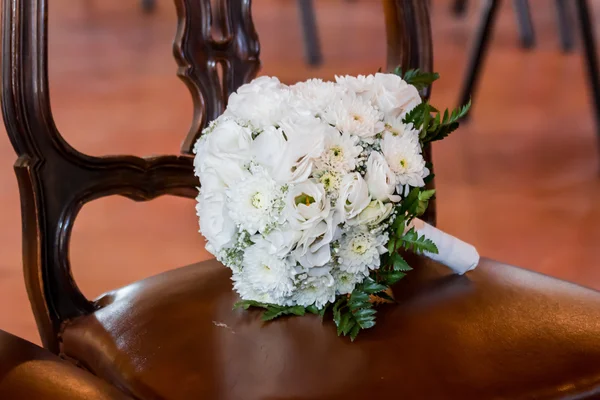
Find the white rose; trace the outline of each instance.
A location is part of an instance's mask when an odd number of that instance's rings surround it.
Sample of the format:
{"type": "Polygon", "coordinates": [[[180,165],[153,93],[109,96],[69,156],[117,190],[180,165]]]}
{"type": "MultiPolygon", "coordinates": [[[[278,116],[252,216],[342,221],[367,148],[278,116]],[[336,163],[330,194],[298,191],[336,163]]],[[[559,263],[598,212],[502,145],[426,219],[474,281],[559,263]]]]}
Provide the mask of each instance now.
{"type": "Polygon", "coordinates": [[[228,214],[226,206],[226,197],[224,193],[202,190],[197,198],[196,212],[199,218],[200,232],[204,235],[208,242],[205,248],[215,256],[223,249],[230,246],[234,239],[236,231],[236,226],[228,214]]]}
{"type": "Polygon", "coordinates": [[[278,165],[282,156],[285,151],[287,144],[285,137],[281,129],[272,126],[270,127],[266,127],[254,140],[252,144],[252,152],[255,162],[265,167],[272,173],[278,165]]]}
{"type": "Polygon", "coordinates": [[[284,136],[285,143],[280,141],[272,146],[279,151],[279,155],[274,154],[274,151],[271,152],[275,158],[272,164],[271,174],[276,181],[282,183],[296,183],[304,181],[309,177],[312,172],[315,158],[319,157],[323,151],[326,132],[333,128],[324,123],[319,118],[310,117],[293,120],[286,119],[281,122],[281,130],[284,136]]]}
{"type": "Polygon", "coordinates": [[[254,93],[258,93],[265,90],[274,90],[279,89],[285,86],[281,83],[277,77],[262,76],[256,78],[250,82],[239,87],[237,93],[243,94],[254,93]]]}
{"type": "Polygon", "coordinates": [[[369,204],[359,215],[351,220],[346,222],[350,225],[361,225],[376,226],[389,217],[393,209],[393,203],[384,203],[379,200],[372,200],[369,204]]]}
{"type": "Polygon", "coordinates": [[[418,91],[414,86],[410,85],[397,75],[384,73],[376,73],[374,80],[372,99],[377,107],[388,117],[393,117],[400,116],[411,110],[416,106],[422,102],[418,91]]]}
{"type": "Polygon", "coordinates": [[[252,241],[256,242],[259,240],[264,240],[264,249],[271,254],[281,257],[287,256],[296,245],[302,235],[300,231],[292,229],[289,225],[284,225],[270,231],[267,236],[257,235],[252,237],[252,241]]]}
{"type": "Polygon", "coordinates": [[[363,209],[367,207],[371,200],[369,194],[368,188],[366,183],[360,174],[357,172],[345,176],[342,180],[339,197],[336,206],[341,215],[342,223],[357,216],[363,209]]]}
{"type": "Polygon", "coordinates": [[[240,126],[233,120],[225,118],[216,123],[215,128],[209,133],[199,139],[194,148],[195,155],[194,162],[195,173],[200,179],[202,185],[202,179],[206,170],[213,170],[216,176],[222,181],[225,186],[229,186],[243,177],[244,171],[243,166],[251,160],[251,152],[250,152],[252,140],[251,131],[247,128],[240,126]]]}
{"type": "Polygon", "coordinates": [[[389,166],[383,155],[380,152],[372,151],[367,161],[365,179],[367,183],[370,194],[376,200],[397,202],[401,200],[400,196],[394,194],[396,187],[396,178],[394,173],[389,166]]]}
{"type": "Polygon", "coordinates": [[[339,214],[333,212],[327,218],[310,228],[302,231],[302,235],[293,254],[296,259],[303,267],[308,268],[320,267],[331,261],[331,254],[330,243],[341,236],[341,231],[339,227],[339,214]]]}
{"type": "Polygon", "coordinates": [[[320,222],[329,216],[331,208],[329,200],[326,195],[323,185],[312,180],[308,180],[295,185],[288,191],[286,199],[286,206],[284,211],[284,215],[294,229],[306,230],[313,228],[320,222]]]}
{"type": "Polygon", "coordinates": [[[282,118],[295,111],[289,105],[290,92],[288,87],[282,84],[275,78],[261,77],[250,83],[239,88],[237,92],[231,94],[228,100],[228,104],[224,115],[233,117],[239,120],[249,122],[254,128],[259,129],[269,126],[278,125],[282,118]]]}

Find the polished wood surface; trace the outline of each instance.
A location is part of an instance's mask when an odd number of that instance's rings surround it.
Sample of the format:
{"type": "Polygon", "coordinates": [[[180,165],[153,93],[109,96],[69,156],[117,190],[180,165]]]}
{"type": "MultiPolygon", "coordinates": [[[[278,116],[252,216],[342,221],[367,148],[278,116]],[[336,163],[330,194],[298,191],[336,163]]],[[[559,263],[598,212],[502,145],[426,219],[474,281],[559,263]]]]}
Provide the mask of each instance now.
{"type": "MultiPolygon", "coordinates": [[[[600,186],[597,148],[580,55],[563,55],[557,49],[558,34],[551,8],[535,8],[533,17],[540,34],[539,46],[532,52],[520,51],[509,5],[504,6],[483,78],[477,107],[470,124],[434,149],[438,191],[438,222],[441,227],[477,245],[481,254],[600,289],[600,186]]],[[[93,155],[124,153],[140,155],[176,153],[192,119],[191,99],[185,86],[176,77],[176,65],[170,54],[177,21],[172,2],[160,2],[155,14],[143,14],[135,2],[52,0],[50,11],[50,92],[56,123],[66,139],[81,151],[93,155]]],[[[198,230],[192,201],[167,196],[147,203],[135,203],[125,198],[109,197],[86,205],[76,223],[70,253],[75,277],[83,293],[90,297],[156,273],[208,257],[198,230]]],[[[256,0],[254,18],[262,46],[263,74],[279,75],[286,83],[315,76],[330,78],[335,73],[368,73],[385,64],[383,12],[379,3],[364,0],[348,3],[335,0],[320,1],[316,9],[326,63],[316,70],[305,66],[295,1],[290,0],[256,0]]],[[[4,134],[0,136],[1,213],[3,253],[0,262],[0,327],[39,343],[23,282],[21,267],[19,203],[16,180],[12,171],[14,152],[4,134]]],[[[435,1],[432,18],[435,50],[435,67],[444,77],[433,89],[434,103],[452,106],[465,62],[465,48],[478,15],[476,9],[464,20],[454,20],[448,10],[449,2],[435,1]]]]}

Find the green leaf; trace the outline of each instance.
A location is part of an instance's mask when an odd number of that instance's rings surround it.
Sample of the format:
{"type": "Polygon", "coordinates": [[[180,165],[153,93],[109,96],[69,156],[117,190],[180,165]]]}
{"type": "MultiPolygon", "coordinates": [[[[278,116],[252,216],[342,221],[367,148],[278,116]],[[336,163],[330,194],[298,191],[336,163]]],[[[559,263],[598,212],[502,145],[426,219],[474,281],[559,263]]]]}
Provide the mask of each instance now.
{"type": "Polygon", "coordinates": [[[347,297],[343,296],[338,299],[334,305],[333,309],[334,321],[337,327],[338,326],[339,326],[341,322],[341,310],[345,305],[347,301],[347,297]]]}
{"type": "Polygon", "coordinates": [[[351,312],[347,311],[347,312],[342,313],[338,323],[336,323],[337,327],[337,332],[338,336],[342,335],[351,318],[352,318],[351,312]]]}
{"type": "Polygon", "coordinates": [[[420,191],[418,195],[418,199],[421,201],[426,201],[430,199],[434,196],[436,191],[435,189],[430,189],[432,190],[428,190],[420,191]]]}
{"type": "Polygon", "coordinates": [[[311,306],[306,307],[306,311],[313,314],[318,315],[320,315],[321,311],[314,305],[309,305],[311,306]]]}
{"type": "MultiPolygon", "coordinates": [[[[433,120],[433,123],[423,123],[415,128],[421,129],[420,137],[423,144],[443,139],[459,127],[459,122],[468,112],[471,106],[471,100],[465,105],[458,108],[449,113],[447,109],[444,112],[440,122],[440,116],[439,112],[433,120]]],[[[421,116],[419,121],[423,121],[425,120],[423,116],[421,116]]],[[[412,117],[417,119],[418,116],[412,117]]]]}
{"type": "Polygon", "coordinates": [[[353,342],[356,338],[361,329],[359,325],[357,324],[351,329],[350,333],[351,341],[353,342]]]}
{"type": "Polygon", "coordinates": [[[375,296],[390,302],[396,303],[396,300],[385,292],[380,292],[373,295],[375,296]]]}
{"type": "Polygon", "coordinates": [[[305,308],[302,306],[293,306],[289,307],[277,306],[273,305],[268,307],[262,317],[262,321],[269,321],[284,315],[294,315],[301,316],[305,315],[305,308]]]}
{"type": "Polygon", "coordinates": [[[409,218],[416,216],[416,212],[419,204],[419,198],[420,188],[413,188],[401,203],[400,214],[407,214],[409,218]]]}
{"type": "Polygon", "coordinates": [[[431,253],[438,254],[438,249],[434,242],[422,235],[420,237],[413,227],[401,237],[400,236],[400,241],[403,247],[416,253],[422,253],[426,251],[431,253]]]}
{"type": "Polygon", "coordinates": [[[431,108],[428,102],[423,102],[418,105],[408,112],[403,118],[403,123],[408,124],[412,124],[415,129],[421,129],[425,116],[431,113],[431,108]]]}
{"type": "Polygon", "coordinates": [[[392,254],[393,253],[396,251],[396,242],[397,242],[396,238],[392,237],[388,242],[387,247],[388,253],[392,254]]]}
{"type": "Polygon", "coordinates": [[[372,294],[377,293],[383,291],[387,289],[387,287],[378,283],[374,280],[369,277],[367,277],[360,286],[361,290],[368,294],[372,294]]]}
{"type": "Polygon", "coordinates": [[[439,78],[439,74],[420,71],[419,69],[407,70],[402,76],[402,72],[401,68],[396,68],[394,71],[395,74],[400,76],[408,83],[414,86],[419,90],[431,85],[435,81],[439,78]]]}
{"type": "Polygon", "coordinates": [[[243,308],[245,310],[249,309],[249,307],[254,307],[267,308],[271,306],[268,304],[255,301],[251,300],[242,300],[237,302],[236,302],[233,307],[234,310],[239,308],[243,308]]]}
{"type": "Polygon", "coordinates": [[[359,291],[355,289],[352,293],[348,301],[348,306],[351,311],[361,308],[370,306],[370,299],[368,294],[359,291]]]}
{"type": "MultiPolygon", "coordinates": [[[[379,275],[380,275],[380,279],[388,285],[390,286],[393,285],[406,276],[406,273],[398,271],[381,271],[379,275]]],[[[382,297],[380,292],[378,296],[382,297]]]]}
{"type": "Polygon", "coordinates": [[[354,318],[358,320],[362,320],[372,316],[376,314],[376,310],[371,308],[364,308],[357,310],[354,314],[354,318]]]}
{"type": "Polygon", "coordinates": [[[396,253],[391,258],[393,265],[393,270],[396,271],[409,271],[413,269],[400,254],[396,253]]]}

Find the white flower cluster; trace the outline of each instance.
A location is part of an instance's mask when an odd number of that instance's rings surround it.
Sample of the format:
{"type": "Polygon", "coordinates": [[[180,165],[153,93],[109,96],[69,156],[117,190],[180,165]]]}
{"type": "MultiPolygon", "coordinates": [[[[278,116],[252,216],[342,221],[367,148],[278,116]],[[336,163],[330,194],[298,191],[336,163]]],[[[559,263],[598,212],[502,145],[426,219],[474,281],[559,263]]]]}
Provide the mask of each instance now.
{"type": "Polygon", "coordinates": [[[417,130],[402,122],[404,115],[421,102],[418,91],[396,75],[379,73],[374,75],[336,77],[336,83],[313,79],[288,87],[273,77],[261,77],[243,86],[229,98],[227,110],[205,130],[195,146],[195,172],[201,183],[197,207],[201,231],[207,240],[207,249],[232,270],[235,289],[243,299],[286,306],[294,305],[323,307],[338,295],[350,293],[371,271],[379,268],[381,255],[386,252],[387,230],[395,203],[399,203],[406,188],[424,186],[424,179],[429,173],[423,158],[417,130]]]}

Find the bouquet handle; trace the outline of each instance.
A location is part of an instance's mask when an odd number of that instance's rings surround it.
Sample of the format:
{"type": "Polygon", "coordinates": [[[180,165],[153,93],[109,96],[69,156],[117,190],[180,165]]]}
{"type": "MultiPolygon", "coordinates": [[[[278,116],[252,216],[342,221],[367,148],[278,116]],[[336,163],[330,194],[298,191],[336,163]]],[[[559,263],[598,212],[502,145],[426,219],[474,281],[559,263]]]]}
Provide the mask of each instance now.
{"type": "Polygon", "coordinates": [[[413,227],[418,234],[424,236],[434,242],[438,249],[438,253],[424,252],[425,256],[450,268],[457,274],[461,275],[477,267],[479,263],[480,257],[475,247],[419,219],[414,219],[411,223],[408,228],[413,227]]]}

